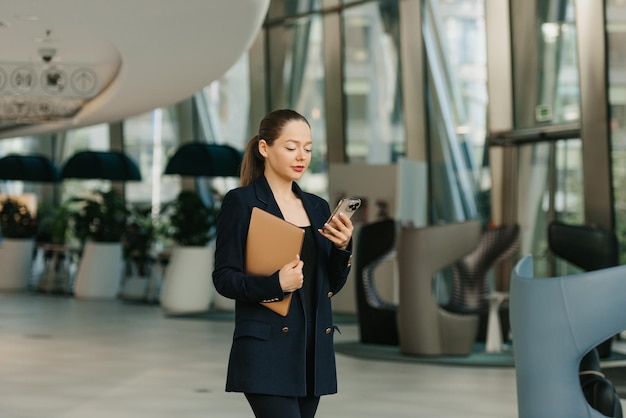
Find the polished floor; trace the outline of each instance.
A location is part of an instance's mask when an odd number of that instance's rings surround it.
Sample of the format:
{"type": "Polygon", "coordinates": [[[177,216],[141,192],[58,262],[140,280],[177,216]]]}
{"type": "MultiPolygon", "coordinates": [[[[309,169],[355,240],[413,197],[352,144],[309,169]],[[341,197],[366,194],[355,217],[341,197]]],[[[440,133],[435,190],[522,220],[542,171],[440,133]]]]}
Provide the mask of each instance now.
{"type": "MultiPolygon", "coordinates": [[[[117,301],[82,301],[71,298],[38,294],[0,294],[0,418],[207,418],[253,417],[242,395],[224,392],[224,379],[233,324],[231,320],[166,319],[159,306],[134,304],[117,301]]],[[[500,418],[517,417],[514,369],[510,368],[457,367],[363,360],[337,354],[340,393],[322,398],[317,416],[339,418],[391,417],[432,418],[500,418]]],[[[337,341],[357,341],[357,325],[342,325],[337,341]]]]}

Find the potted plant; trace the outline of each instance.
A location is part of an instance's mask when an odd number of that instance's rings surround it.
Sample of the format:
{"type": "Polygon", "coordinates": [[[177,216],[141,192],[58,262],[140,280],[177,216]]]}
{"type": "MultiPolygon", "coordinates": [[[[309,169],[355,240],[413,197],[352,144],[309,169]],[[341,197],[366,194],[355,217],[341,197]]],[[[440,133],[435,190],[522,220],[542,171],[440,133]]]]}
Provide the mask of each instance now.
{"type": "Polygon", "coordinates": [[[175,244],[171,252],[169,263],[165,271],[164,280],[160,299],[161,305],[168,314],[190,313],[207,311],[210,306],[213,293],[212,277],[214,251],[208,244],[214,238],[217,213],[219,209],[217,204],[209,206],[205,204],[197,193],[190,191],[181,191],[176,200],[165,206],[164,214],[168,217],[171,236],[175,244]]]}
{"type": "Polygon", "coordinates": [[[25,204],[14,198],[6,198],[0,204],[0,229],[2,236],[0,251],[0,291],[19,291],[26,290],[31,279],[34,244],[34,239],[37,229],[36,219],[25,204]]]}
{"type": "Polygon", "coordinates": [[[50,206],[42,206],[38,209],[37,236],[37,240],[41,242],[48,242],[54,244],[65,244],[67,236],[71,211],[68,204],[66,203],[56,207],[50,206]]]}
{"type": "Polygon", "coordinates": [[[127,228],[122,243],[123,255],[125,268],[122,289],[119,296],[124,299],[135,300],[147,299],[150,289],[152,273],[155,261],[155,257],[153,253],[153,246],[156,236],[157,229],[151,215],[151,207],[143,208],[139,207],[131,208],[127,228]]]}
{"type": "Polygon", "coordinates": [[[70,199],[70,202],[75,208],[70,215],[69,222],[71,232],[81,242],[82,253],[74,284],[74,295],[79,298],[114,298],[118,294],[123,269],[122,246],[122,238],[125,232],[127,219],[129,212],[126,208],[123,200],[115,190],[105,192],[96,191],[90,196],[70,199]]]}
{"type": "Polygon", "coordinates": [[[36,238],[38,250],[36,259],[42,266],[37,275],[37,290],[49,292],[67,293],[71,291],[70,286],[73,267],[75,259],[71,257],[72,253],[66,244],[68,233],[71,210],[68,204],[64,203],[59,206],[43,205],[38,208],[38,227],[36,238]]]}

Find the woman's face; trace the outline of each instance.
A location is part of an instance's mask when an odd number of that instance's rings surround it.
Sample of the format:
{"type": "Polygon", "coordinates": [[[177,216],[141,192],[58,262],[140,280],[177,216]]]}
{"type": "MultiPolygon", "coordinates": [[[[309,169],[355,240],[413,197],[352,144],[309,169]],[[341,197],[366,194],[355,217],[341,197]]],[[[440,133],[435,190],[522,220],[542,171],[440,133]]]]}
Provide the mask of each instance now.
{"type": "Polygon", "coordinates": [[[266,177],[272,177],[276,176],[286,180],[299,180],[310,164],[312,147],[311,132],[307,123],[299,120],[294,120],[287,123],[283,128],[281,133],[270,147],[262,138],[259,142],[259,151],[265,158],[265,173],[266,177]]]}

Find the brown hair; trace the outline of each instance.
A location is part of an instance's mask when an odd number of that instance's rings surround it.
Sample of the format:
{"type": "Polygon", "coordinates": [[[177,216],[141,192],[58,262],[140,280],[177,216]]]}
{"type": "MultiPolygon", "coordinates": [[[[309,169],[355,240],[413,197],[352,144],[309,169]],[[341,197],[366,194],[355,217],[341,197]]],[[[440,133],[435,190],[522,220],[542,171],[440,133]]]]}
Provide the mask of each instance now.
{"type": "Polygon", "coordinates": [[[254,136],[248,141],[243,157],[240,173],[240,185],[245,186],[251,184],[264,173],[265,164],[265,160],[258,150],[258,144],[260,139],[265,140],[270,147],[280,135],[284,126],[291,121],[302,121],[310,125],[306,118],[294,110],[286,109],[279,109],[268,113],[261,121],[259,127],[258,134],[254,136]]]}

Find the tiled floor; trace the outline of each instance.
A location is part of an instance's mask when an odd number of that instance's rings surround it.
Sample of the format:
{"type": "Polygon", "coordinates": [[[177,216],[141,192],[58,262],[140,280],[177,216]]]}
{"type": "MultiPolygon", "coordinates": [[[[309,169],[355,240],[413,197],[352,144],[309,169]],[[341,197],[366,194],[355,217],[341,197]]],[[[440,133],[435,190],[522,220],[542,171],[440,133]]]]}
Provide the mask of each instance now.
{"type": "MultiPolygon", "coordinates": [[[[118,301],[85,301],[45,295],[0,295],[0,418],[166,418],[218,418],[253,417],[242,395],[224,392],[224,379],[233,322],[165,318],[159,306],[130,304],[118,301]]],[[[455,367],[361,360],[338,354],[339,394],[323,397],[317,416],[344,418],[388,417],[435,418],[504,418],[517,416],[514,369],[504,368],[455,367]]],[[[342,334],[337,336],[337,341],[357,340],[357,325],[342,325],[342,334]]]]}

